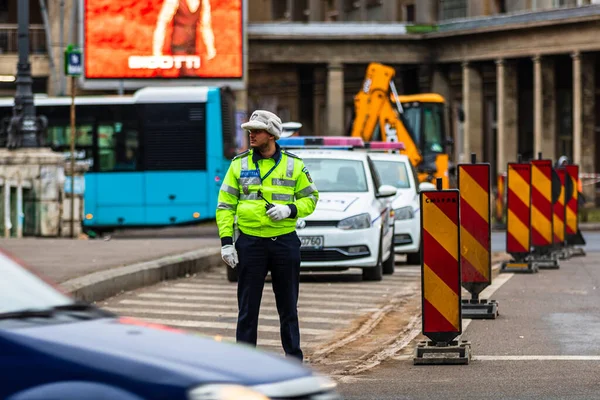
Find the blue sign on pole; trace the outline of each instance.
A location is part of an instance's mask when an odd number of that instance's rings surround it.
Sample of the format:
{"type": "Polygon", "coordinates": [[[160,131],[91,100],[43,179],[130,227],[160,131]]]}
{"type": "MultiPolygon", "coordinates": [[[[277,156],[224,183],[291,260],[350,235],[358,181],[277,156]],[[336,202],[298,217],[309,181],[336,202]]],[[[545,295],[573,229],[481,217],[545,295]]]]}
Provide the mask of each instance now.
{"type": "Polygon", "coordinates": [[[73,47],[74,46],[69,45],[65,51],[65,75],[70,76],[80,76],[83,72],[83,60],[82,54],[80,50],[73,47]]]}

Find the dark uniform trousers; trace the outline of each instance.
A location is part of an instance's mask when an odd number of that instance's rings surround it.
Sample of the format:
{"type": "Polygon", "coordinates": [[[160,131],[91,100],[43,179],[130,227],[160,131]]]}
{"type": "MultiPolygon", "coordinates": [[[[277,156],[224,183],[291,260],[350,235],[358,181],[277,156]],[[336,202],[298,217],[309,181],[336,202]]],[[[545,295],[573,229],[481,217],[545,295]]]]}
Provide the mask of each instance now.
{"type": "Polygon", "coordinates": [[[238,287],[237,291],[239,312],[237,325],[236,340],[256,346],[259,312],[266,274],[271,271],[273,289],[280,321],[280,330],[282,346],[287,356],[294,357],[303,360],[303,354],[300,347],[300,338],[297,308],[299,289],[300,257],[300,241],[295,231],[275,238],[265,238],[248,235],[241,233],[235,244],[239,259],[238,272],[238,287]]]}

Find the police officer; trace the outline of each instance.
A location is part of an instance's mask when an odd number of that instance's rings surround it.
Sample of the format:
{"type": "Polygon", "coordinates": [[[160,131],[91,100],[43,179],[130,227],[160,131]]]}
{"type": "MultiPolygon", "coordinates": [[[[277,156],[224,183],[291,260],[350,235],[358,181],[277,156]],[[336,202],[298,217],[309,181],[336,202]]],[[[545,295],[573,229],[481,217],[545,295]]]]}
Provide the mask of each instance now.
{"type": "Polygon", "coordinates": [[[318,191],[301,159],[283,149],[275,142],[281,137],[282,122],[274,113],[257,109],[241,127],[248,132],[251,149],[234,157],[220,189],[216,215],[222,246],[222,258],[232,268],[238,267],[238,306],[239,310],[236,335],[236,340],[256,346],[259,312],[265,277],[270,270],[280,323],[280,333],[283,348],[287,356],[304,360],[301,349],[297,309],[299,286],[300,254],[300,241],[295,231],[296,219],[308,216],[314,211],[318,198],[318,191]],[[234,245],[232,240],[235,215],[240,233],[234,245]]]}

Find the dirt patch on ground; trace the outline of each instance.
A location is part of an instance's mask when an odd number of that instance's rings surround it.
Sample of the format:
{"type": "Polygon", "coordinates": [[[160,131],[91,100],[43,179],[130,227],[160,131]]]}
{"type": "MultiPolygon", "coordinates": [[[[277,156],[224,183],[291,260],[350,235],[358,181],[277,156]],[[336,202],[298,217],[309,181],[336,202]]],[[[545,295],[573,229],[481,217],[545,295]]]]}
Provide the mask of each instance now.
{"type": "MultiPolygon", "coordinates": [[[[411,284],[411,292],[391,299],[387,304],[382,305],[379,318],[375,318],[376,312],[364,315],[358,318],[346,329],[337,333],[334,338],[316,349],[311,354],[307,354],[308,361],[315,370],[330,376],[337,376],[352,375],[374,367],[395,356],[404,355],[412,355],[417,342],[428,339],[421,332],[421,316],[422,306],[420,277],[411,284]]],[[[506,253],[493,253],[492,259],[494,265],[511,258],[506,253]]],[[[497,275],[499,268],[495,268],[493,276],[497,275]]]]}

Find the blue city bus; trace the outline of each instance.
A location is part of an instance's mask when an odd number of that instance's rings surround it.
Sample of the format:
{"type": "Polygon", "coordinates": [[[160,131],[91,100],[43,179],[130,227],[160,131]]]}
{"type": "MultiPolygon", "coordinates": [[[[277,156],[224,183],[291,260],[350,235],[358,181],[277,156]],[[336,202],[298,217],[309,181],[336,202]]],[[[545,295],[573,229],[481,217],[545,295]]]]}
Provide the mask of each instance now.
{"type": "MultiPolygon", "coordinates": [[[[85,231],[102,232],[125,228],[156,227],[194,223],[214,218],[220,184],[236,151],[235,100],[232,92],[228,88],[206,87],[149,87],[138,90],[131,96],[82,96],[76,98],[76,163],[87,163],[89,168],[84,177],[85,186],[83,227],[85,231]]],[[[55,151],[64,153],[66,161],[70,159],[70,97],[53,98],[35,96],[36,114],[47,116],[49,124],[46,144],[55,151]]],[[[0,99],[0,120],[12,113],[13,98],[0,99]]]]}

